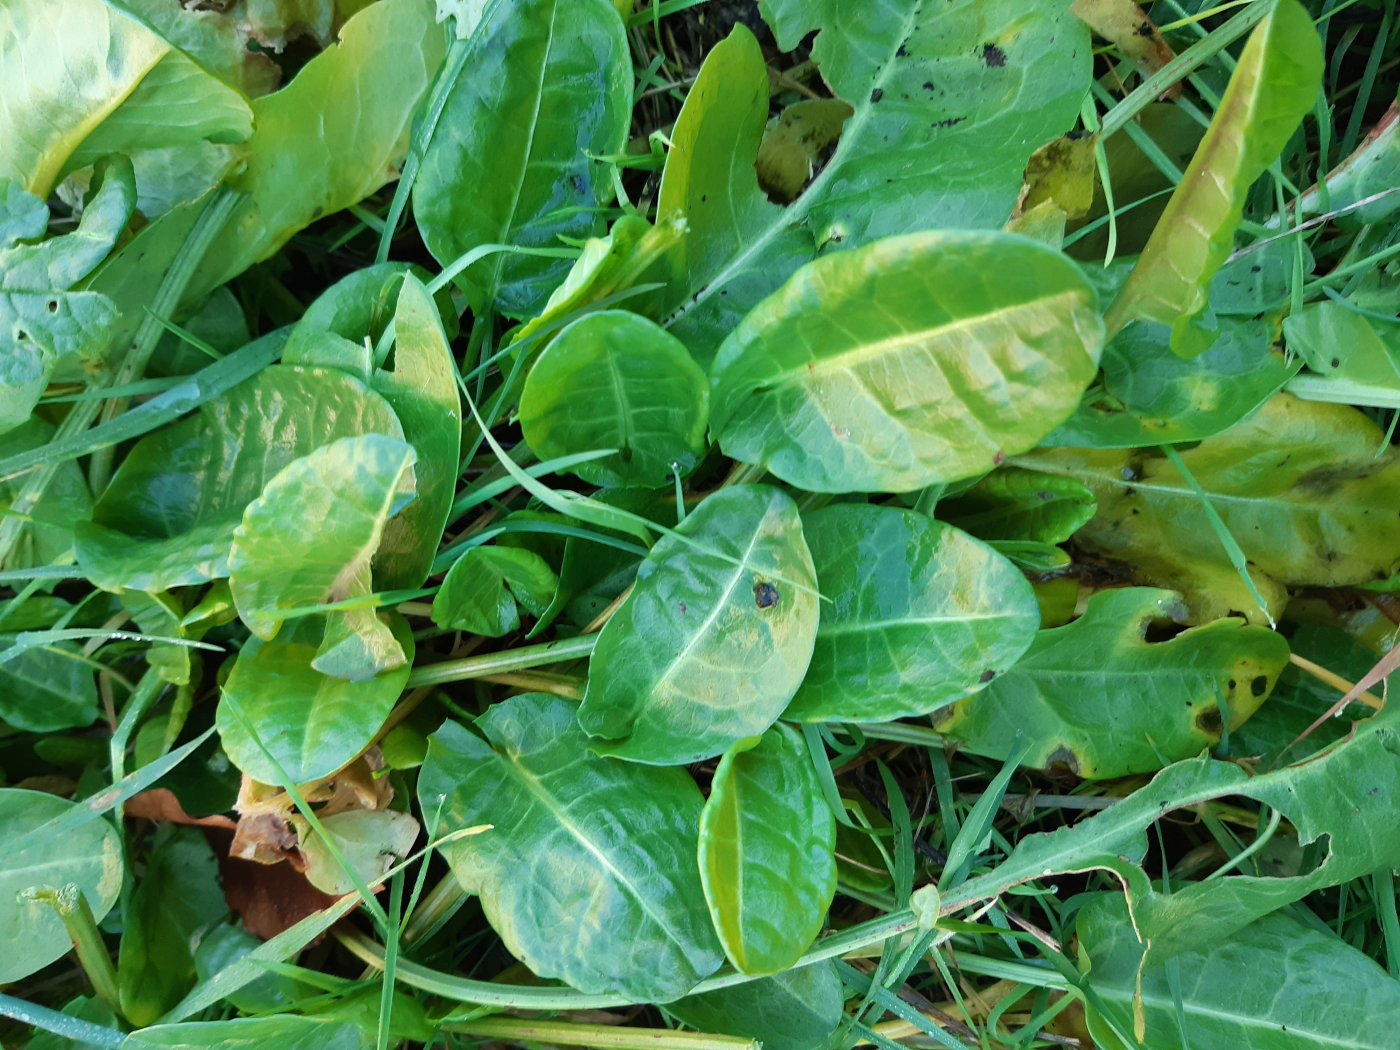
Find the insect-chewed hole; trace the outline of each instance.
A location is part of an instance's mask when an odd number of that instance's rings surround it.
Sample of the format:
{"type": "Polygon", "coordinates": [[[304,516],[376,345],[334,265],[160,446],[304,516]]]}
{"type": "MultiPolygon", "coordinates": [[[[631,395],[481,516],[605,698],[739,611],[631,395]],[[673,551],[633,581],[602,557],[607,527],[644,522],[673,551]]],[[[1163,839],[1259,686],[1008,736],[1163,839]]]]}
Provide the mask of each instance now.
{"type": "Polygon", "coordinates": [[[1254,697],[1260,697],[1264,695],[1268,687],[1268,681],[1267,676],[1259,675],[1252,679],[1250,686],[1251,692],[1254,697]]]}
{"type": "Polygon", "coordinates": [[[1223,727],[1223,721],[1222,716],[1218,708],[1212,707],[1199,713],[1195,720],[1197,728],[1208,734],[1217,734],[1221,732],[1223,727]]]}
{"type": "Polygon", "coordinates": [[[755,585],[753,589],[756,606],[761,609],[771,608],[777,604],[779,599],[779,594],[776,588],[770,582],[762,582],[755,585]]]}

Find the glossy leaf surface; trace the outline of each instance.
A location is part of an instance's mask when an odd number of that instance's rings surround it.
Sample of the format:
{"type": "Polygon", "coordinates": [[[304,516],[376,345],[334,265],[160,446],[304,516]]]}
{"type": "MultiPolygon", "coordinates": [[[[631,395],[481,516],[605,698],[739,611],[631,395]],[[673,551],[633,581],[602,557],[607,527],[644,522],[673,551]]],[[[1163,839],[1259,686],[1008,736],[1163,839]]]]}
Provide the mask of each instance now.
{"type": "Polygon", "coordinates": [[[93,510],[93,524],[78,530],[77,553],[86,573],[102,588],[158,591],[227,576],[229,550],[246,506],[261,494],[266,483],[295,460],[341,438],[370,433],[401,439],[403,431],[390,404],[357,380],[336,370],[274,365],[201,406],[195,416],[143,438],[128,455],[93,510]]]}
{"type": "MultiPolygon", "coordinates": [[[[620,153],[626,140],[631,106],[631,77],[625,33],[616,8],[605,0],[530,0],[497,6],[478,31],[483,34],[468,69],[456,80],[414,188],[414,212],[427,247],[444,266],[482,243],[556,248],[558,235],[577,237],[600,232],[591,211],[608,185],[605,169],[587,158],[620,153]]],[[[492,255],[464,271],[479,296],[511,317],[537,312],[568,267],[567,261],[502,253],[492,255]]]]}
{"type": "Polygon", "coordinates": [[[697,544],[663,536],[638,569],[635,590],[603,629],[591,660],[588,685],[578,717],[595,751],[645,763],[679,765],[718,755],[739,739],[760,734],[777,719],[800,684],[812,654],[818,614],[814,572],[794,502],[778,489],[746,484],[723,489],[707,498],[675,531],[697,544]]]}
{"type": "Polygon", "coordinates": [[[617,449],[616,454],[573,467],[574,474],[595,485],[661,488],[673,477],[689,474],[704,451],[709,399],[709,382],[681,342],[650,321],[624,310],[594,312],[563,329],[533,366],[521,397],[519,416],[525,439],[541,461],[597,449],[617,449]]]}
{"type": "Polygon", "coordinates": [[[434,735],[418,783],[419,800],[435,813],[441,796],[444,833],[489,822],[494,830],[447,844],[443,849],[461,886],[479,895],[488,918],[511,952],[540,976],[562,978],[587,993],[618,990],[643,1001],[667,1001],[683,994],[720,965],[723,958],[705,906],[695,854],[702,800],[689,774],[593,756],[570,703],[542,694],[525,694],[495,705],[477,723],[487,741],[451,721],[434,735]]]}
{"type": "Polygon", "coordinates": [[[405,276],[395,312],[394,372],[376,374],[371,386],[390,403],[404,428],[405,439],[415,448],[415,499],[387,524],[375,561],[375,584],[382,589],[410,589],[423,585],[442,536],[454,495],[461,451],[462,418],[455,366],[436,304],[419,279],[411,274],[405,276]]]}
{"type": "Polygon", "coordinates": [[[23,952],[8,952],[0,964],[0,981],[16,981],[56,961],[72,949],[72,943],[54,907],[19,896],[28,887],[76,884],[85,896],[95,918],[101,920],[117,899],[123,876],[122,848],[116,830],[104,821],[94,821],[37,838],[28,835],[54,819],[70,814],[75,804],[47,793],[13,788],[0,789],[0,927],[7,945],[24,945],[23,952]]]}
{"type": "MultiPolygon", "coordinates": [[[[1284,586],[1357,584],[1391,576],[1400,566],[1400,518],[1379,509],[1395,502],[1400,470],[1394,451],[1375,456],[1384,434],[1357,410],[1345,406],[1301,401],[1285,393],[1277,395],[1247,420],[1180,454],[1249,560],[1252,574],[1265,599],[1282,607],[1284,586]]],[[[1263,616],[1229,563],[1194,491],[1166,459],[1143,451],[1114,452],[1062,448],[1038,451],[1022,461],[1036,469],[1075,477],[1095,493],[1099,512],[1076,536],[1076,542],[1091,551],[1131,562],[1137,579],[1183,591],[1196,621],[1236,612],[1262,622],[1263,616]]]]}
{"type": "Polygon", "coordinates": [[[720,350],[712,370],[711,425],[726,455],[761,464],[787,482],[816,491],[907,491],[988,471],[1007,456],[1032,447],[1073,411],[1096,369],[1102,334],[1092,291],[1072,264],[1045,246],[1008,234],[926,233],[887,239],[858,251],[835,253],[807,266],[746,317],[720,350]]]}
{"type": "Polygon", "coordinates": [[[377,550],[388,518],[413,498],[415,451],[404,442],[375,433],[353,438],[342,438],[294,461],[267,482],[261,495],[246,507],[229,555],[230,587],[240,615],[258,637],[272,639],[285,611],[351,598],[357,580],[377,550]]]}
{"type": "Polygon", "coordinates": [[[1197,321],[1206,304],[1211,280],[1230,254],[1249,188],[1278,156],[1316,100],[1323,69],[1322,50],[1310,15],[1297,0],[1280,0],[1250,36],[1214,119],[1123,289],[1105,317],[1111,335],[1135,318],[1172,326],[1171,349],[1183,358],[1193,358],[1207,349],[1216,336],[1197,321]]]}
{"type": "Polygon", "coordinates": [[[467,551],[449,570],[433,603],[433,620],[440,627],[498,638],[517,629],[521,625],[517,603],[538,618],[547,609],[557,589],[558,579],[548,564],[539,554],[525,549],[497,546],[478,546],[467,551]]]}
{"type": "Polygon", "coordinates": [[[956,497],[939,503],[937,510],[939,517],[979,538],[989,540],[1021,540],[1052,544],[1062,543],[1095,514],[1094,494],[1074,479],[1011,467],[996,471],[956,497]]]}
{"type": "Polygon", "coordinates": [[[1264,702],[1288,659],[1288,644],[1270,629],[1227,618],[1182,632],[1163,641],[1150,640],[1152,627],[1179,621],[1185,611],[1173,593],[1140,587],[1096,593],[1082,616],[1066,626],[1042,631],[1015,667],[994,677],[981,694],[961,701],[938,723],[939,730],[964,743],[973,752],[1004,759],[1014,751],[1019,733],[1032,745],[1022,762],[1038,768],[1062,766],[1081,778],[1098,779],[1141,773],[1199,753],[1220,739],[1227,708],[1231,727],[1241,724],[1264,702]]]}
{"type": "Polygon", "coordinates": [[[823,604],[810,670],[784,715],[799,721],[886,721],[928,712],[983,688],[989,671],[1000,673],[1009,668],[1032,641],[1041,618],[1033,592],[1020,571],[992,549],[955,528],[908,510],[852,504],[828,507],[804,517],[804,531],[810,545],[820,591],[832,600],[823,604]]]}
{"type": "Polygon", "coordinates": [[[747,974],[776,974],[790,967],[821,931],[836,888],[835,820],[823,796],[802,735],[779,722],[757,739],[741,740],[725,752],[716,771],[700,821],[699,866],[711,917],[732,965],[747,974]]]}
{"type": "MultiPolygon", "coordinates": [[[[317,671],[311,664],[323,647],[327,616],[314,614],[289,621],[271,642],[251,637],[240,652],[222,690],[237,701],[269,751],[296,784],[305,783],[331,774],[359,754],[373,739],[404,689],[414,652],[412,634],[403,618],[388,612],[388,626],[408,663],[367,680],[351,681],[317,671]]],[[[216,722],[229,760],[261,783],[278,784],[277,774],[228,703],[220,702],[216,722]]]]}
{"type": "MultiPolygon", "coordinates": [[[[60,642],[48,647],[27,649],[15,657],[0,664],[0,716],[6,724],[17,729],[44,732],[91,725],[98,715],[97,696],[93,668],[82,660],[77,647],[69,643],[60,642]]],[[[0,640],[6,649],[14,642],[12,636],[0,640]]]]}

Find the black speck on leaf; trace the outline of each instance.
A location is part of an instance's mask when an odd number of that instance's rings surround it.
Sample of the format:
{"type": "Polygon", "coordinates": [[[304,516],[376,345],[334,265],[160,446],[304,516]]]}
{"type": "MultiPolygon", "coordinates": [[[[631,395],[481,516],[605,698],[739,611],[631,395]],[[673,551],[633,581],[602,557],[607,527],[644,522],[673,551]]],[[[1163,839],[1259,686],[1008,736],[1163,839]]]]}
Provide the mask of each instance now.
{"type": "Polygon", "coordinates": [[[871,92],[870,99],[871,103],[876,103],[880,101],[884,93],[882,88],[876,88],[871,92]]]}
{"type": "Polygon", "coordinates": [[[982,56],[983,60],[988,67],[997,68],[1004,67],[1006,63],[1006,55],[999,47],[993,44],[985,44],[983,47],[982,56]]]}
{"type": "Polygon", "coordinates": [[[994,679],[996,671],[989,669],[984,671],[979,678],[979,682],[982,684],[988,683],[994,679]]]}

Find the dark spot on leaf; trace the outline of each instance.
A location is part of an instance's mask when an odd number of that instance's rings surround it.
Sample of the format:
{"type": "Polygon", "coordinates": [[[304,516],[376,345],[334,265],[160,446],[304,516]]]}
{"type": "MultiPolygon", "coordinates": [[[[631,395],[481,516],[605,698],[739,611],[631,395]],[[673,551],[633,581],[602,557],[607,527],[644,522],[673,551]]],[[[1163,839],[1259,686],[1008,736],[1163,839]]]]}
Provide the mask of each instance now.
{"type": "Polygon", "coordinates": [[[1004,463],[1006,456],[1004,450],[998,449],[993,457],[993,464],[999,466],[1004,463]]]}
{"type": "Polygon", "coordinates": [[[701,200],[704,204],[707,200],[707,194],[702,194],[701,200]]]}
{"type": "Polygon", "coordinates": [[[312,218],[315,219],[321,217],[324,212],[323,207],[318,206],[313,209],[312,218]]]}
{"type": "Polygon", "coordinates": [[[1252,679],[1250,686],[1252,695],[1256,697],[1263,696],[1268,686],[1268,680],[1266,676],[1260,675],[1252,679]]]}
{"type": "Polygon", "coordinates": [[[14,334],[15,340],[20,342],[28,340],[29,337],[28,332],[21,328],[16,328],[14,334]]]}
{"type": "Polygon", "coordinates": [[[1339,367],[1340,363],[1339,358],[1334,357],[1331,361],[1331,367],[1335,368],[1339,367]]]}
{"type": "Polygon", "coordinates": [[[1037,493],[1037,498],[1044,500],[1049,500],[1053,498],[1053,493],[1046,491],[1041,491],[1037,493]]]}
{"type": "Polygon", "coordinates": [[[1145,38],[1151,38],[1154,34],[1154,29],[1152,25],[1149,21],[1144,21],[1137,29],[1138,34],[1145,38]]]}
{"type": "Polygon", "coordinates": [[[902,43],[896,51],[896,57],[907,57],[908,53],[906,48],[902,43]]]}
{"type": "Polygon", "coordinates": [[[989,669],[984,671],[979,678],[980,683],[985,684],[993,680],[996,671],[989,669]]]}
{"type": "Polygon", "coordinates": [[[985,63],[988,67],[997,68],[1004,67],[1006,63],[1006,57],[1004,52],[997,46],[993,44],[985,44],[983,48],[982,57],[985,63]]]}
{"type": "Polygon", "coordinates": [[[777,604],[779,597],[777,589],[770,583],[764,582],[754,585],[755,602],[758,608],[763,609],[770,608],[777,604]]]}
{"type": "Polygon", "coordinates": [[[1251,272],[1256,273],[1261,272],[1262,267],[1256,265],[1256,266],[1251,267],[1251,272]]]}
{"type": "Polygon", "coordinates": [[[1237,686],[1237,681],[1233,678],[1228,680],[1227,685],[1227,690],[1233,691],[1237,686]]]}
{"type": "Polygon", "coordinates": [[[587,190],[587,184],[583,177],[577,174],[572,177],[572,181],[575,192],[580,196],[585,194],[587,190]]]}
{"type": "Polygon", "coordinates": [[[1052,751],[1047,757],[1045,768],[1046,772],[1053,777],[1063,778],[1069,776],[1078,776],[1079,768],[1077,759],[1073,752],[1067,747],[1061,746],[1052,751]]]}
{"type": "Polygon", "coordinates": [[[940,121],[934,122],[933,126],[938,127],[951,127],[965,120],[967,117],[958,117],[956,118],[947,118],[940,121]]]}
{"type": "Polygon", "coordinates": [[[684,616],[687,612],[687,608],[686,604],[683,600],[678,606],[680,614],[684,616]]]}
{"type": "Polygon", "coordinates": [[[871,103],[877,103],[882,98],[884,93],[882,88],[875,88],[871,93],[870,99],[871,103]]]}
{"type": "Polygon", "coordinates": [[[1220,712],[1217,707],[1213,707],[1201,712],[1195,719],[1196,726],[1201,730],[1209,734],[1219,734],[1223,727],[1223,720],[1220,712]]]}

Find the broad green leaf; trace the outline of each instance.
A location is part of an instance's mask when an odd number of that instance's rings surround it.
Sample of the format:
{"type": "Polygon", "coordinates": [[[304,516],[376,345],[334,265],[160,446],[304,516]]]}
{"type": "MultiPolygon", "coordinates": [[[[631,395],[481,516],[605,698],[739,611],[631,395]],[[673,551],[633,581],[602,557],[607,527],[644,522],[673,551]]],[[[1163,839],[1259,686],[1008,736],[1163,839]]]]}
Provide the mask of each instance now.
{"type": "Polygon", "coordinates": [[[1248,190],[1278,156],[1316,100],[1323,70],[1322,48],[1310,15],[1297,0],[1280,0],[1252,32],[1210,126],[1123,289],[1104,318],[1108,332],[1114,335],[1133,319],[1171,325],[1171,350],[1183,358],[1193,358],[1208,348],[1217,335],[1200,323],[1212,279],[1231,252],[1248,190]]]}
{"type": "MultiPolygon", "coordinates": [[[[91,518],[93,503],[87,481],[74,462],[65,462],[59,466],[39,503],[29,513],[35,524],[25,530],[4,567],[11,569],[52,564],[73,548],[75,529],[81,528],[91,518]]],[[[0,457],[43,449],[54,436],[55,428],[45,420],[33,415],[29,420],[0,437],[0,457]]],[[[0,482],[0,507],[7,509],[24,487],[27,476],[18,473],[0,482]]]]}
{"type": "MultiPolygon", "coordinates": [[[[1264,917],[1201,951],[1179,956],[1180,1000],[1190,1047],[1200,1050],[1377,1050],[1393,1046],[1400,1015],[1400,983],[1369,957],[1336,936],[1280,913],[1264,917]]],[[[1140,992],[1148,1050],[1177,1050],[1183,1045],[1175,997],[1163,965],[1151,965],[1139,972],[1143,951],[1123,900],[1115,895],[1104,895],[1091,902],[1078,917],[1079,950],[1087,984],[1113,1013],[1123,1031],[1131,1031],[1135,996],[1140,992]]],[[[1107,1050],[1121,1045],[1090,1013],[1090,1024],[1097,1045],[1107,1050]]]]}
{"type": "Polygon", "coordinates": [[[115,828],[106,821],[96,820],[39,837],[28,834],[79,808],[71,803],[48,793],[10,788],[0,789],[0,936],[3,942],[24,950],[10,950],[0,962],[0,981],[13,982],[47,966],[72,950],[72,943],[55,909],[48,904],[24,899],[19,894],[31,887],[76,884],[85,896],[95,918],[101,920],[117,899],[123,876],[122,848],[115,828]]]}
{"type": "MultiPolygon", "coordinates": [[[[1400,568],[1400,518],[1381,509],[1400,504],[1400,455],[1383,447],[1383,431],[1353,407],[1299,400],[1281,392],[1244,421],[1180,455],[1249,560],[1251,575],[1277,616],[1286,598],[1285,587],[1354,585],[1390,577],[1400,568]]],[[[1183,592],[1195,622],[1231,615],[1264,618],[1231,566],[1194,490],[1156,450],[1105,451],[1044,448],[1022,459],[1023,466],[1076,478],[1096,494],[1099,512],[1076,535],[1076,543],[1084,549],[1129,563],[1136,579],[1183,592]]]]}
{"type": "Polygon", "coordinates": [[[1301,368],[1301,360],[1290,364],[1270,347],[1276,331],[1267,321],[1218,318],[1219,336],[1205,352],[1187,362],[1170,351],[1170,327],[1152,322],[1132,322],[1106,344],[1101,361],[1102,382],[1091,387],[1073,415],[1041,442],[1046,447],[1132,448],[1161,442],[1174,443],[1209,438],[1237,423],[1273,395],[1301,368]]]}
{"type": "MultiPolygon", "coordinates": [[[[1210,284],[1209,309],[1218,315],[1252,317],[1274,311],[1290,302],[1299,242],[1295,237],[1265,242],[1256,248],[1225,263],[1215,274],[1210,284]]],[[[1304,277],[1312,273],[1315,265],[1314,257],[1306,242],[1302,242],[1303,270],[1304,277]]]]}
{"type": "Polygon", "coordinates": [[[837,0],[765,0],[761,8],[783,51],[795,48],[811,30],[820,29],[811,51],[833,93],[852,107],[834,154],[801,196],[785,209],[766,202],[753,169],[768,112],[769,85],[762,54],[746,29],[713,49],[678,118],[658,201],[658,215],[686,217],[692,232],[686,239],[686,281],[678,286],[670,326],[704,364],[742,316],[827,243],[861,247],[877,237],[926,229],[1000,229],[1012,212],[1027,161],[1037,147],[1071,129],[1092,75],[1088,29],[1055,0],[963,2],[933,6],[902,0],[874,9],[837,0]]]}
{"type": "Polygon", "coordinates": [[[731,746],[720,760],[700,821],[699,869],[714,926],[733,966],[746,974],[776,974],[789,968],[821,932],[836,888],[835,820],[825,800],[803,737],[790,727],[778,722],[759,738],[747,738],[731,746]]]}
{"type": "MultiPolygon", "coordinates": [[[[321,823],[330,839],[364,884],[373,886],[379,883],[388,869],[410,852],[419,834],[419,823],[410,814],[391,810],[356,809],[321,817],[321,823]]],[[[289,821],[297,830],[300,850],[306,863],[306,875],[309,882],[322,892],[336,896],[356,891],[355,881],[343,869],[320,834],[301,816],[293,815],[289,821]]]]}
{"type": "Polygon", "coordinates": [[[88,579],[103,588],[157,591],[227,576],[229,551],[246,506],[261,494],[266,484],[293,461],[339,439],[373,432],[396,440],[404,435],[390,404],[359,381],[335,370],[297,366],[272,366],[200,406],[198,413],[175,425],[142,438],[129,453],[94,508],[92,524],[81,527],[75,548],[88,579]]]}
{"type": "MultiPolygon", "coordinates": [[[[312,1003],[303,1008],[305,1016],[324,1021],[343,1021],[356,1024],[368,1039],[373,1039],[378,1035],[382,1001],[381,988],[372,986],[334,999],[312,1003]]],[[[404,1040],[427,1044],[435,1038],[436,1025],[429,1021],[426,1010],[419,1000],[403,992],[395,991],[387,1029],[391,1045],[401,1045],[404,1040]]]]}
{"type": "Polygon", "coordinates": [[[71,289],[103,260],[126,225],[137,200],[131,162],[118,157],[104,166],[100,187],[84,211],[77,230],[35,245],[19,244],[0,251],[0,432],[16,427],[27,419],[60,359],[64,357],[100,358],[118,318],[115,303],[99,291],[71,289]]]}
{"type": "Polygon", "coordinates": [[[517,603],[538,618],[549,606],[558,586],[558,578],[540,555],[525,549],[497,546],[477,546],[469,550],[452,565],[433,601],[432,619],[439,627],[499,638],[519,628],[520,621],[517,603]]]}
{"type": "Polygon", "coordinates": [[[1021,572],[989,547],[957,529],[910,510],[843,503],[804,516],[804,527],[824,601],[810,669],[784,716],[799,721],[885,721],[926,713],[983,688],[989,673],[1005,672],[1033,641],[1040,618],[1034,595],[1021,572]]]}
{"type": "Polygon", "coordinates": [[[668,1001],[682,995],[719,966],[723,958],[704,901],[695,852],[702,800],[693,780],[684,770],[655,768],[593,756],[570,703],[542,694],[523,694],[492,706],[476,723],[486,741],[451,720],[431,738],[428,758],[418,776],[418,797],[424,812],[436,812],[443,798],[441,834],[490,822],[494,829],[441,847],[463,889],[480,895],[485,914],[512,954],[542,978],[558,977],[584,992],[619,991],[639,1001],[668,1001]]]}
{"type": "Polygon", "coordinates": [[[268,1017],[158,1025],[132,1033],[122,1045],[123,1050],[228,1050],[234,1046],[254,1050],[368,1050],[375,1045],[375,1037],[356,1024],[332,1019],[321,1020],[310,1016],[281,1015],[268,1017]]]}
{"type": "Polygon", "coordinates": [[[198,828],[161,824],[144,870],[124,914],[118,966],[118,977],[122,1013],[137,1027],[152,1024],[183,997],[195,981],[194,947],[204,933],[223,920],[228,913],[219,879],[218,864],[208,842],[198,828]]]}
{"type": "Polygon", "coordinates": [[[930,233],[888,238],[857,251],[832,253],[805,267],[748,315],[722,346],[712,368],[711,426],[727,456],[764,466],[790,484],[818,492],[909,491],[982,473],[1035,444],[1071,414],[1095,373],[1103,334],[1092,290],[1065,256],[1014,234],[930,233]]]}
{"type": "Polygon", "coordinates": [[[379,544],[387,520],[413,498],[415,451],[405,442],[376,433],[358,437],[342,438],[290,463],[267,482],[260,496],[246,507],[229,555],[230,585],[241,618],[259,638],[273,639],[286,612],[367,593],[355,590],[379,544]]]}
{"type": "Polygon", "coordinates": [[[573,467],[571,472],[595,485],[659,488],[690,473],[705,450],[705,432],[708,419],[709,387],[705,376],[681,342],[649,320],[624,310],[607,310],[581,318],[560,332],[532,367],[520,401],[519,419],[526,442],[542,461],[596,449],[616,449],[616,454],[573,467]]]}
{"type": "MultiPolygon", "coordinates": [[[[220,925],[203,935],[193,952],[198,979],[203,982],[247,956],[259,947],[262,942],[242,928],[232,925],[220,925]]],[[[269,971],[226,997],[228,1001],[244,1013],[255,1013],[285,1007],[291,998],[299,998],[313,993],[307,992],[297,995],[297,983],[269,971]]]]}
{"type": "Polygon", "coordinates": [[[0,250],[11,248],[19,241],[34,241],[43,237],[49,221],[49,211],[43,200],[26,191],[21,184],[6,178],[0,185],[4,192],[4,202],[0,206],[0,250]]]}
{"type": "Polygon", "coordinates": [[[123,12],[182,52],[208,73],[236,89],[249,98],[256,98],[273,90],[281,73],[266,50],[248,48],[247,34],[231,16],[244,8],[238,4],[230,11],[170,4],[162,0],[102,0],[108,7],[123,12]]]}
{"type": "Polygon", "coordinates": [[[339,29],[339,43],[315,56],[284,89],[253,101],[254,133],[247,143],[249,165],[229,183],[249,195],[230,216],[220,248],[205,259],[186,294],[194,302],[256,262],[271,256],[294,234],[317,219],[351,206],[398,176],[398,164],[407,149],[411,118],[446,53],[442,31],[434,24],[432,0],[379,0],[355,14],[339,29]]]}
{"type": "Polygon", "coordinates": [[[767,1050],[820,1050],[841,1019],[844,1006],[844,992],[833,962],[827,961],[786,971],[771,977],[682,998],[665,1006],[666,1011],[699,1031],[758,1039],[767,1050]]]}
{"type": "Polygon", "coordinates": [[[420,280],[410,273],[405,276],[395,311],[394,372],[377,372],[370,383],[390,404],[403,425],[405,438],[415,449],[416,498],[387,524],[374,566],[376,586],[382,589],[410,589],[420,587],[428,575],[453,502],[461,452],[462,419],[455,365],[437,306],[420,280]]]}
{"type": "Polygon", "coordinates": [[[41,199],[48,197],[72,151],[134,90],[143,77],[169,50],[169,44],[99,0],[13,0],[0,9],[0,67],[6,71],[0,86],[5,105],[0,110],[0,178],[13,180],[41,199]]]}
{"type": "Polygon", "coordinates": [[[1289,350],[1299,355],[1312,373],[1331,379],[1376,388],[1400,395],[1400,328],[1365,316],[1339,302],[1325,301],[1311,304],[1285,319],[1283,327],[1289,350]]]}
{"type": "Polygon", "coordinates": [[[284,349],[283,362],[287,364],[312,364],[340,368],[367,380],[373,367],[371,347],[377,345],[387,325],[393,320],[396,302],[409,267],[404,263],[388,262],[356,270],[331,285],[309,306],[291,331],[284,349]]]}
{"type": "Polygon", "coordinates": [[[938,503],[937,513],[941,519],[981,539],[1027,541],[1051,544],[1062,543],[1094,515],[1095,503],[1093,493],[1073,479],[1008,466],[994,472],[958,496],[938,503]]]}
{"type": "Polygon", "coordinates": [[[939,730],[962,742],[973,752],[1004,760],[1014,751],[1018,734],[1023,734],[1032,747],[1022,762],[1036,768],[1062,767],[1086,780],[1111,778],[1158,769],[1168,762],[1193,756],[1220,740],[1226,710],[1231,730],[1245,722],[1265,700],[1288,660],[1288,643],[1272,630],[1227,618],[1189,629],[1164,640],[1153,640],[1153,629],[1180,622],[1185,611],[1173,593],[1144,587],[1101,591],[1092,597],[1083,616],[1065,626],[1041,631],[1016,666],[992,679],[982,694],[961,701],[937,723],[939,730]]]}
{"type": "MultiPolygon", "coordinates": [[[[291,620],[270,643],[254,636],[243,646],[222,689],[238,703],[269,751],[295,783],[302,784],[330,775],[353,759],[370,744],[403,691],[415,651],[411,631],[403,618],[392,612],[387,614],[393,637],[404,653],[405,663],[367,680],[351,681],[317,671],[312,665],[323,645],[328,616],[314,614],[291,620]]],[[[227,757],[241,770],[261,783],[279,784],[279,776],[225,700],[220,702],[216,721],[227,757]]]]}
{"type": "Polygon", "coordinates": [[[192,146],[202,142],[232,144],[244,142],[253,133],[252,110],[240,93],[199,68],[197,64],[177,50],[170,50],[150,69],[123,102],[82,140],[65,165],[69,171],[87,166],[108,153],[131,155],[142,151],[192,146]]]}
{"type": "MultiPolygon", "coordinates": [[[[593,209],[612,191],[606,166],[589,158],[621,154],[628,132],[632,78],[625,31],[616,9],[606,0],[525,0],[495,7],[465,70],[452,88],[413,190],[414,214],[428,249],[444,266],[482,243],[556,248],[559,236],[580,237],[601,232],[593,209]]],[[[492,303],[507,316],[528,316],[538,311],[568,268],[567,261],[497,252],[468,268],[458,280],[468,282],[479,302],[492,303]]]]}
{"type": "MultiPolygon", "coordinates": [[[[91,725],[99,715],[93,667],[81,658],[79,647],[71,643],[60,642],[47,647],[30,649],[0,665],[0,716],[5,724],[16,729],[44,732],[91,725]]],[[[9,649],[14,637],[0,636],[0,644],[9,649]]]]}
{"type": "Polygon", "coordinates": [[[814,572],[794,502],[778,489],[760,485],[738,485],[720,489],[702,502],[676,530],[696,545],[671,536],[660,539],[638,569],[634,591],[604,627],[590,662],[589,679],[579,717],[595,752],[651,764],[680,765],[716,756],[742,738],[761,734],[779,717],[801,682],[811,659],[819,614],[814,572]]]}

